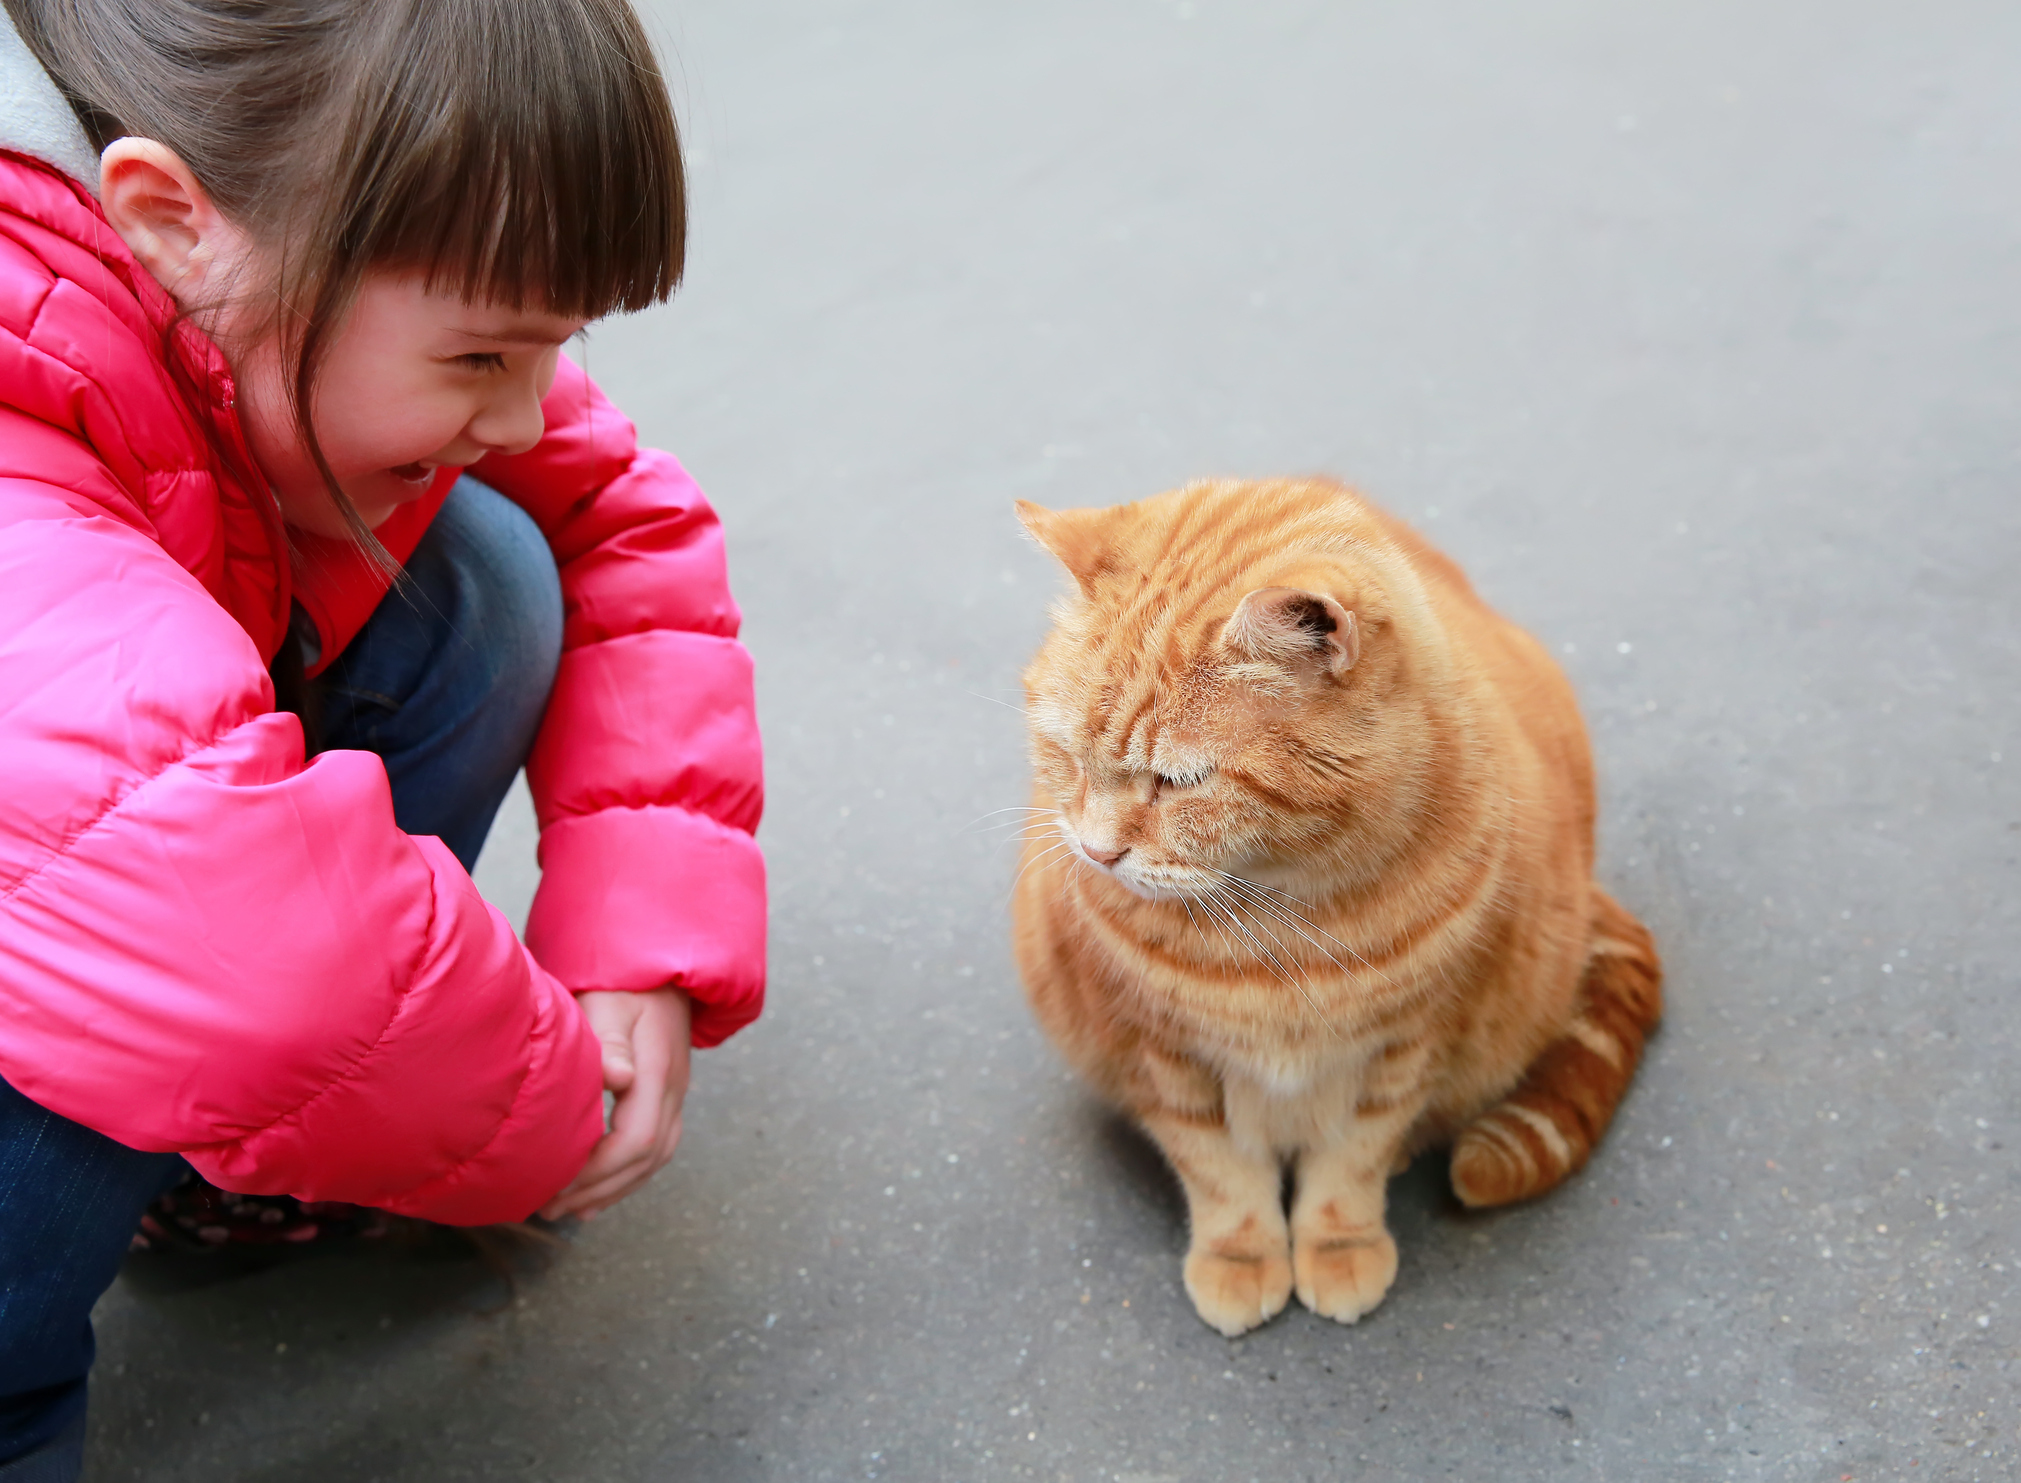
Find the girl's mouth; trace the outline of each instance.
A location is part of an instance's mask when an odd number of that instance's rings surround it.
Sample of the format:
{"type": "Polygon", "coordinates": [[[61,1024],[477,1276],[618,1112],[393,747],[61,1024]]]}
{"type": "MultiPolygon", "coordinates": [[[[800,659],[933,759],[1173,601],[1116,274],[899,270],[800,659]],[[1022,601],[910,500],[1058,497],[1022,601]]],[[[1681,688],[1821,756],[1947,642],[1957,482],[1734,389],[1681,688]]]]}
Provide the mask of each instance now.
{"type": "Polygon", "coordinates": [[[436,471],[434,467],[417,461],[390,469],[391,474],[402,481],[411,485],[424,487],[432,482],[436,471]]]}

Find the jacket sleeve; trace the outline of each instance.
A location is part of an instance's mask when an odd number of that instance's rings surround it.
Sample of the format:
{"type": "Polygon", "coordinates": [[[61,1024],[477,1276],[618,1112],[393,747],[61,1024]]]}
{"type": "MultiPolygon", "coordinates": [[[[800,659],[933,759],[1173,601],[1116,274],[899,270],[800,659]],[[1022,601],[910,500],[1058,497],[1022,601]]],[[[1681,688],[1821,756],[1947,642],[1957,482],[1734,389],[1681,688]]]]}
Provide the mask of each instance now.
{"type": "Polygon", "coordinates": [[[529,511],[547,535],[560,567],[565,609],[563,650],[554,693],[527,769],[540,824],[542,878],[525,931],[533,955],[573,990],[648,990],[676,984],[692,997],[695,1045],[713,1046],[759,1015],[765,985],[766,871],[754,835],[762,808],[762,769],[750,656],[737,639],[740,615],[728,591],[721,525],[693,480],[668,454],[638,448],[634,428],[565,357],[544,407],[548,431],[534,451],[484,460],[472,472],[529,511]]]}
{"type": "Polygon", "coordinates": [[[35,479],[0,476],[0,750],[10,774],[0,797],[0,1074],[32,1100],[135,1148],[179,1151],[226,1189],[357,1202],[458,1224],[522,1218],[574,1177],[602,1129],[598,1048],[565,989],[531,959],[440,843],[398,830],[382,763],[365,752],[330,752],[305,767],[297,720],[272,711],[272,690],[256,649],[232,618],[158,546],[138,511],[114,515],[118,487],[92,498],[35,479]]]}

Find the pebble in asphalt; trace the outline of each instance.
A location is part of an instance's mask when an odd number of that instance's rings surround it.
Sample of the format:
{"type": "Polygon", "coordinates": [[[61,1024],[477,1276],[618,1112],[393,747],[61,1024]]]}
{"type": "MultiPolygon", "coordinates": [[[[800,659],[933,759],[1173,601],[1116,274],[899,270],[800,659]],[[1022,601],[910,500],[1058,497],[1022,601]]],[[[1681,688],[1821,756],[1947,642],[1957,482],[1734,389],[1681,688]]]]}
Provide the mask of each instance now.
{"type": "MultiPolygon", "coordinates": [[[[2021,9],[1992,1],[1450,5],[1027,0],[1017,5],[747,0],[658,6],[694,166],[694,259],[676,306],[595,331],[588,363],[652,440],[679,451],[722,507],[759,673],[772,776],[773,1007],[759,1027],[701,1059],[678,1163],[513,1293],[468,1262],[372,1251],[179,1292],[124,1281],[104,1301],[92,1479],[1051,1480],[1163,1483],[1301,1479],[2005,1479],[2019,1472],[2015,936],[2021,847],[2015,579],[2021,463],[2021,9]],[[1233,1344],[1200,1326],[1177,1283],[1181,1206],[1154,1155],[1064,1074],[1025,1016],[1004,940],[1012,846],[988,814],[1024,802],[1016,678],[1058,579],[1011,519],[1010,502],[1111,503],[1214,472],[1336,471],[1424,527],[1559,654],[1583,693],[1603,774],[1602,878],[1657,930],[1670,970],[1671,1017],[1594,1165],[1547,1201],[1483,1218],[1461,1215],[1428,1158],[1392,1186],[1404,1267],[1388,1303],[1353,1330],[1293,1313],[1233,1344]]],[[[523,799],[505,817],[479,872],[494,900],[521,912],[535,871],[523,799]]]]}

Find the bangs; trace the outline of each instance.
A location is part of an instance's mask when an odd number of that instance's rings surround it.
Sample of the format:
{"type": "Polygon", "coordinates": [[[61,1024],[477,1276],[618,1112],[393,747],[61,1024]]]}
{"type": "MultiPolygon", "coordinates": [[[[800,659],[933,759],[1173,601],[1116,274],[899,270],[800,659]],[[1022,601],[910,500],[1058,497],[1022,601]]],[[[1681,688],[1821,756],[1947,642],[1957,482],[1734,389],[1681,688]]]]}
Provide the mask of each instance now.
{"type": "Polygon", "coordinates": [[[417,272],[435,289],[586,320],[667,300],[682,276],[685,232],[684,179],[677,131],[661,72],[627,0],[398,0],[372,6],[366,50],[378,64],[364,67],[348,103],[352,126],[334,130],[337,189],[324,196],[343,216],[329,236],[353,272],[385,267],[417,272]]]}

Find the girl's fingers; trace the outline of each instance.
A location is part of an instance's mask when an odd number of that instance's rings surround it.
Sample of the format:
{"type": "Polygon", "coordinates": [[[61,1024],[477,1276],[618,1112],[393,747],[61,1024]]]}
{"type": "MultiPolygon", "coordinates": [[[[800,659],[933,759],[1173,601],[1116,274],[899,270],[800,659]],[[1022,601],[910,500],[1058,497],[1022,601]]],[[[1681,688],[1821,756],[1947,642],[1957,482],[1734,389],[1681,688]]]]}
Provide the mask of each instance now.
{"type": "Polygon", "coordinates": [[[634,1083],[636,1075],[629,1047],[620,1048],[606,1045],[602,1057],[602,1072],[606,1090],[617,1093],[628,1091],[634,1083]]]}
{"type": "Polygon", "coordinates": [[[542,1214],[550,1220],[580,1210],[588,1201],[602,1194],[607,1186],[630,1176],[641,1160],[650,1156],[654,1142],[650,1130],[643,1139],[632,1126],[627,1103],[633,1099],[629,1094],[621,1094],[613,1118],[612,1128],[595,1146],[588,1161],[572,1182],[543,1209],[542,1214]]]}
{"type": "Polygon", "coordinates": [[[550,1219],[573,1213],[587,1218],[624,1199],[647,1182],[663,1161],[654,1160],[612,1172],[601,1180],[567,1192],[556,1203],[549,1214],[550,1219]]]}
{"type": "Polygon", "coordinates": [[[604,1042],[604,1073],[607,1087],[617,1094],[609,1128],[575,1179],[541,1211],[550,1220],[572,1213],[588,1219],[634,1192],[670,1159],[681,1135],[681,1114],[687,1083],[688,1011],[686,997],[673,990],[644,996],[592,993],[579,998],[604,1042]]]}
{"type": "Polygon", "coordinates": [[[603,1157],[593,1158],[591,1166],[586,1167],[569,1196],[576,1204],[605,1196],[610,1189],[627,1186],[648,1176],[655,1167],[652,1156],[656,1150],[657,1139],[642,1146],[599,1150],[603,1157]]]}
{"type": "Polygon", "coordinates": [[[621,1098],[611,1131],[596,1147],[571,1189],[578,1194],[599,1188],[615,1179],[624,1179],[649,1160],[657,1141],[657,1127],[649,1123],[644,1129],[624,1125],[625,1099],[621,1098]]]}
{"type": "Polygon", "coordinates": [[[617,1202],[649,1179],[669,1159],[680,1136],[680,1102],[661,1089],[658,1097],[649,1097],[648,1078],[641,1078],[640,1085],[620,1096],[613,1114],[611,1131],[599,1142],[579,1176],[548,1206],[548,1219],[570,1212],[583,1213],[617,1202]]]}
{"type": "Polygon", "coordinates": [[[642,1187],[665,1162],[672,1150],[670,1145],[659,1152],[648,1162],[614,1173],[602,1181],[569,1194],[566,1201],[566,1212],[589,1218],[618,1203],[642,1187]]]}

